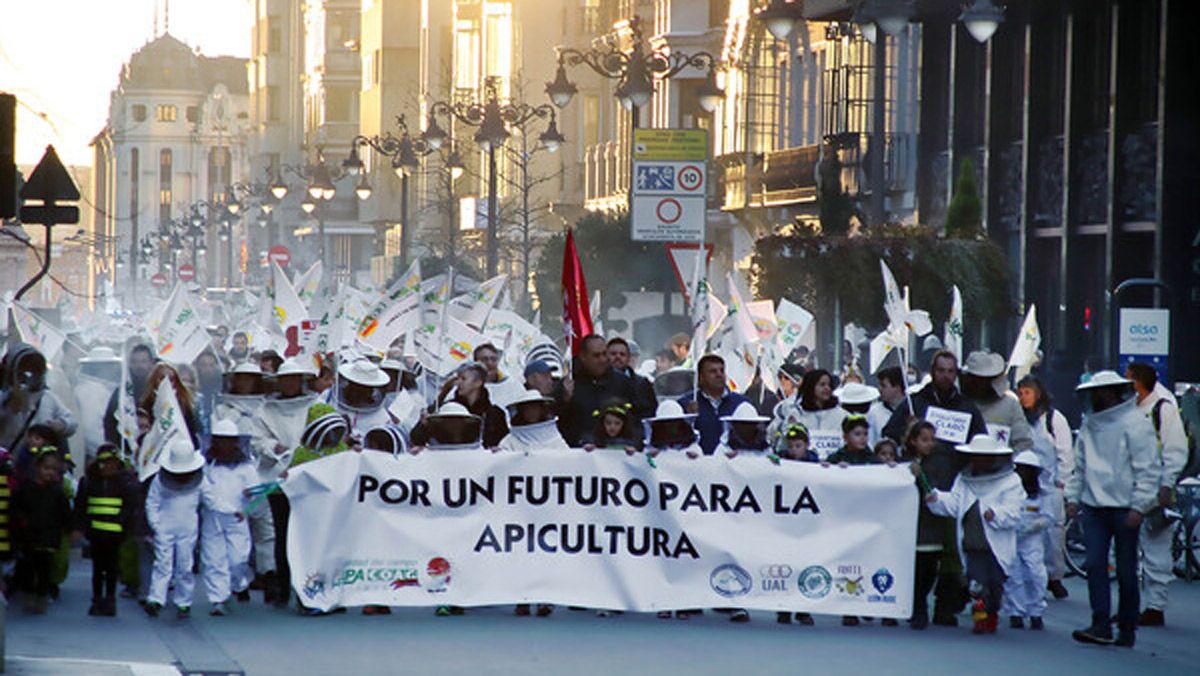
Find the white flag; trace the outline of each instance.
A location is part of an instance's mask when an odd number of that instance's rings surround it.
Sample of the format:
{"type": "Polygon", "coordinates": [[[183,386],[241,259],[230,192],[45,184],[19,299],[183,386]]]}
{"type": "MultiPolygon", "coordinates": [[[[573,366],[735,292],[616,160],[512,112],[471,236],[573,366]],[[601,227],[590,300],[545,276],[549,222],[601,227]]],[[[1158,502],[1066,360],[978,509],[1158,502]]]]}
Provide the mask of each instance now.
{"type": "Polygon", "coordinates": [[[276,326],[286,335],[287,330],[292,327],[300,327],[304,320],[308,319],[307,308],[288,279],[285,273],[276,261],[272,261],[274,298],[273,307],[276,326]]]}
{"type": "Polygon", "coordinates": [[[357,339],[375,350],[386,351],[396,338],[415,329],[420,320],[421,279],[420,262],[418,258],[410,266],[408,270],[391,285],[386,294],[372,306],[357,328],[357,339]]]}
{"type": "Polygon", "coordinates": [[[1018,379],[1027,374],[1036,361],[1041,339],[1036,316],[1036,306],[1031,304],[1015,343],[1009,361],[1009,367],[1016,367],[1018,379]]]}
{"type": "Polygon", "coordinates": [[[487,341],[484,335],[458,320],[452,317],[446,317],[441,349],[438,354],[440,362],[439,373],[443,375],[451,373],[463,363],[471,360],[476,347],[487,341]]]}
{"type": "Polygon", "coordinates": [[[751,344],[759,342],[759,334],[754,322],[753,318],[741,296],[732,273],[727,273],[727,281],[730,295],[729,318],[732,324],[733,331],[741,343],[751,344]]]}
{"type": "Polygon", "coordinates": [[[963,310],[962,297],[959,289],[956,285],[952,287],[952,305],[947,323],[946,323],[943,343],[946,350],[950,351],[961,362],[964,356],[962,347],[964,331],[963,310]]]}
{"type": "Polygon", "coordinates": [[[137,450],[135,465],[138,473],[139,481],[143,481],[158,472],[160,455],[173,439],[178,437],[190,440],[185,418],[176,398],[174,389],[169,378],[165,378],[160,382],[156,395],[154,409],[151,413],[153,420],[152,426],[143,439],[137,450]]]}
{"type": "Polygon", "coordinates": [[[449,310],[450,316],[475,329],[483,329],[488,316],[506,286],[508,279],[507,274],[502,274],[486,281],[474,290],[456,297],[452,300],[449,310]]]}
{"type": "Polygon", "coordinates": [[[138,449],[137,438],[139,431],[137,421],[137,411],[138,403],[134,398],[133,383],[129,378],[127,365],[123,363],[121,369],[121,378],[118,395],[118,404],[113,413],[118,433],[125,442],[122,452],[123,459],[129,460],[124,457],[126,448],[130,450],[138,449]]]}
{"type": "Polygon", "coordinates": [[[870,344],[869,364],[871,373],[877,373],[885,358],[892,350],[903,347],[906,340],[907,330],[892,330],[882,332],[873,339],[870,344]]]}
{"type": "Polygon", "coordinates": [[[526,356],[536,343],[540,335],[540,330],[514,312],[497,308],[489,314],[483,333],[485,339],[501,350],[501,370],[515,376],[520,376],[523,372],[526,356]]]}
{"type": "Polygon", "coordinates": [[[311,305],[321,287],[323,276],[323,265],[321,260],[317,260],[303,273],[298,273],[293,283],[294,288],[301,301],[307,306],[311,305]]]}
{"type": "Polygon", "coordinates": [[[22,341],[37,349],[43,356],[48,364],[56,362],[66,341],[66,335],[61,330],[25,308],[22,304],[14,302],[11,306],[15,323],[22,341]]]}
{"type": "Polygon", "coordinates": [[[604,335],[603,325],[601,315],[601,291],[597,288],[593,294],[589,307],[593,328],[593,333],[600,336],[604,335]]]}
{"type": "Polygon", "coordinates": [[[886,263],[881,259],[880,264],[885,294],[885,301],[884,308],[890,323],[893,328],[905,327],[919,336],[927,335],[932,330],[932,325],[928,313],[923,310],[916,310],[910,309],[896,282],[895,278],[886,263]]]}
{"type": "Polygon", "coordinates": [[[708,316],[706,334],[705,339],[710,340],[720,330],[728,314],[727,307],[716,297],[706,285],[707,305],[708,309],[707,316],[708,316]]]}
{"type": "Polygon", "coordinates": [[[191,363],[211,342],[204,325],[197,314],[190,300],[190,294],[182,284],[177,284],[158,316],[152,318],[148,327],[158,358],[176,364],[191,363]]]}
{"type": "Polygon", "coordinates": [[[775,315],[774,305],[769,299],[747,303],[746,307],[751,317],[760,339],[764,344],[773,342],[779,330],[777,319],[775,315]]]}
{"type": "Polygon", "coordinates": [[[793,350],[800,345],[800,342],[808,332],[814,320],[814,316],[802,307],[786,299],[781,299],[775,311],[775,315],[778,325],[778,336],[783,346],[789,354],[793,350]]]}

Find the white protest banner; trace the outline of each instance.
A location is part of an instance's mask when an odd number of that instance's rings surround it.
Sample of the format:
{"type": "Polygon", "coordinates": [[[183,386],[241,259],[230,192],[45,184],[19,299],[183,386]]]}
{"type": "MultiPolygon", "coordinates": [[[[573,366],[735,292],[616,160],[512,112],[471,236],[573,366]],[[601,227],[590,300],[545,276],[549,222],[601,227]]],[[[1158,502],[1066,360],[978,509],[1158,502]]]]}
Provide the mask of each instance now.
{"type": "Polygon", "coordinates": [[[839,430],[809,430],[810,447],[818,456],[822,460],[840,449],[844,443],[844,434],[839,430]]]}
{"type": "Polygon", "coordinates": [[[397,606],[459,605],[472,606],[536,602],[635,611],[723,607],[903,618],[911,613],[918,497],[908,468],[879,466],[832,469],[809,463],[785,462],[778,466],[759,456],[685,458],[683,454],[663,453],[654,466],[618,451],[586,453],[537,450],[523,455],[428,451],[420,455],[397,457],[382,453],[341,453],[293,468],[284,486],[295,522],[306,526],[289,530],[287,546],[292,585],[305,606],[319,609],[374,604],[397,606]]]}
{"type": "Polygon", "coordinates": [[[935,406],[930,406],[926,408],[925,419],[935,427],[935,438],[948,443],[961,444],[967,443],[970,430],[972,415],[969,413],[953,411],[935,406]]]}

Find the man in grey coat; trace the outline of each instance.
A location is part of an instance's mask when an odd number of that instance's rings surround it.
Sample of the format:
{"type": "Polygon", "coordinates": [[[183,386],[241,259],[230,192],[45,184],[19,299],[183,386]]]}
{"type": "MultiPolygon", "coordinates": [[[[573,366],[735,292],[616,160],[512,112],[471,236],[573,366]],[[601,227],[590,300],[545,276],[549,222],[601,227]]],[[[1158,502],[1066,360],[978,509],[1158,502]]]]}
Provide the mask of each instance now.
{"type": "Polygon", "coordinates": [[[989,436],[1011,447],[1015,453],[1034,449],[1033,434],[1017,397],[1009,394],[1005,374],[1008,365],[1002,356],[988,351],[976,351],[968,355],[961,378],[962,393],[982,413],[989,436]]]}

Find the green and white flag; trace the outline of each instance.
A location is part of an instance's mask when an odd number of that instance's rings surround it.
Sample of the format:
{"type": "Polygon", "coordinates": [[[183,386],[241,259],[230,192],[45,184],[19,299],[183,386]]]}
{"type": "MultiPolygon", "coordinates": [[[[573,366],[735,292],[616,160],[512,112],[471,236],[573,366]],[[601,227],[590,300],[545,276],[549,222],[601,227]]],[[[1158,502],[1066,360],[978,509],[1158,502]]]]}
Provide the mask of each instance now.
{"type": "Polygon", "coordinates": [[[144,481],[159,470],[159,459],[163,450],[176,438],[190,439],[183,412],[179,405],[170,378],[165,378],[160,381],[156,395],[154,409],[151,413],[153,421],[151,428],[147,433],[138,447],[135,459],[135,467],[138,473],[139,481],[144,481]]]}
{"type": "Polygon", "coordinates": [[[58,328],[27,309],[22,304],[14,302],[11,306],[15,325],[22,341],[30,345],[39,351],[48,363],[56,363],[61,353],[66,340],[66,334],[58,328]]]}
{"type": "Polygon", "coordinates": [[[962,347],[964,331],[963,312],[963,306],[961,294],[959,289],[955,284],[952,288],[952,305],[947,323],[946,323],[943,343],[946,350],[951,351],[961,364],[964,356],[962,347]]]}

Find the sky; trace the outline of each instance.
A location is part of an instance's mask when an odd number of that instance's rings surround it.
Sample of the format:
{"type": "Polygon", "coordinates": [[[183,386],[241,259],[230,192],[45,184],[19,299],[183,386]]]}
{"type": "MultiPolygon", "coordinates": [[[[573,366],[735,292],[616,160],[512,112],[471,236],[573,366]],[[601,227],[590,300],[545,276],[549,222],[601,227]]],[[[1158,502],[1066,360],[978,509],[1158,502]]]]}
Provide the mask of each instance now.
{"type": "Polygon", "coordinates": [[[65,164],[92,165],[93,154],[88,144],[107,121],[110,92],[117,86],[120,69],[137,50],[153,38],[157,5],[161,33],[165,4],[169,4],[169,33],[208,55],[249,56],[252,0],[0,0],[0,91],[17,95],[17,164],[34,164],[40,159],[47,144],[53,144],[65,164]]]}

